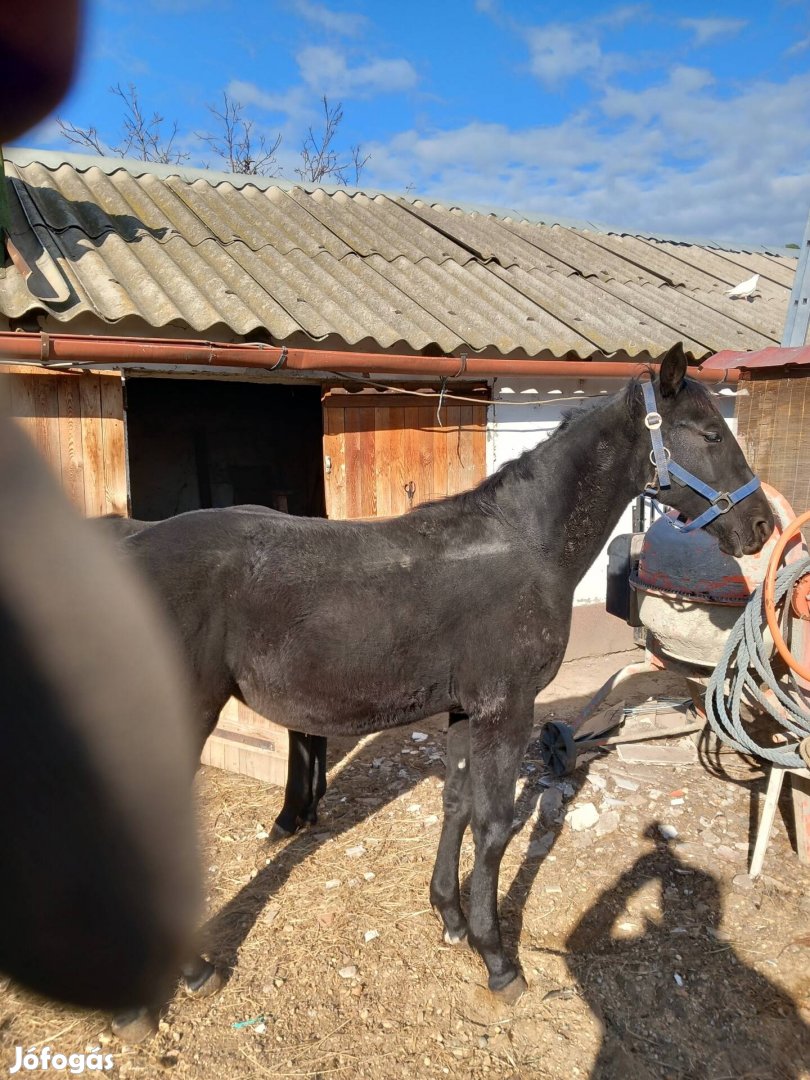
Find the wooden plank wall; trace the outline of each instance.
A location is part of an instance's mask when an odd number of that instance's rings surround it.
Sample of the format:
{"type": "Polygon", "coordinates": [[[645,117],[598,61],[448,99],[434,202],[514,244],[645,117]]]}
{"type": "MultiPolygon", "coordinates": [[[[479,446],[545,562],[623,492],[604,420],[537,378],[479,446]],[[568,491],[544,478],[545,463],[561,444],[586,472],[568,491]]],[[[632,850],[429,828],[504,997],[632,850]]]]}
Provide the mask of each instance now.
{"type": "MultiPolygon", "coordinates": [[[[128,514],[128,491],[122,379],[117,373],[57,373],[31,366],[0,367],[0,410],[5,409],[29,435],[60,480],[62,487],[79,511],[89,517],[111,513],[128,514]]],[[[207,742],[201,757],[202,763],[257,778],[282,787],[286,778],[288,750],[287,732],[232,698],[222,710],[217,728],[207,742]]]]}
{"type": "Polygon", "coordinates": [[[128,505],[122,379],[117,373],[82,372],[77,374],[51,371],[31,366],[0,367],[0,403],[31,438],[60,480],[62,488],[79,511],[88,516],[115,513],[126,514],[128,505]]]}
{"type": "Polygon", "coordinates": [[[442,408],[440,425],[435,398],[429,406],[413,396],[393,394],[350,394],[329,391],[324,398],[324,453],[330,463],[325,476],[327,511],[329,518],[360,518],[398,515],[425,501],[445,497],[473,487],[486,475],[486,402],[476,403],[448,401],[442,408]]]}
{"type": "Polygon", "coordinates": [[[258,779],[272,785],[283,787],[286,781],[288,754],[288,734],[286,729],[270,721],[232,697],[223,708],[216,728],[205,744],[201,757],[201,763],[258,779]]]}
{"type": "Polygon", "coordinates": [[[737,435],[752,469],[766,482],[778,490],[789,500],[797,516],[810,508],[810,373],[804,368],[743,372],[738,388],[748,390],[748,394],[736,398],[737,435]]]}

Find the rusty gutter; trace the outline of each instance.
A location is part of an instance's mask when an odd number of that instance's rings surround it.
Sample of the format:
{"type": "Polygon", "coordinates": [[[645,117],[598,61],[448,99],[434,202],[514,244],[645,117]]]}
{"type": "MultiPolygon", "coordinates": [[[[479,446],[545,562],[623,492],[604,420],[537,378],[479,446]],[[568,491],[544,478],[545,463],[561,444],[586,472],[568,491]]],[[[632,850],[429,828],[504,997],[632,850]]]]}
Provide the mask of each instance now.
{"type": "MultiPolygon", "coordinates": [[[[35,363],[54,368],[132,364],[141,366],[160,365],[253,369],[264,371],[375,373],[394,375],[420,375],[440,378],[555,377],[608,377],[628,378],[655,364],[627,361],[525,360],[470,357],[463,353],[457,357],[436,357],[349,352],[248,343],[226,344],[195,340],[129,338],[0,331],[0,360],[22,363],[35,363]]],[[[705,370],[695,367],[689,370],[691,376],[706,383],[737,382],[740,374],[735,370],[705,370]]]]}

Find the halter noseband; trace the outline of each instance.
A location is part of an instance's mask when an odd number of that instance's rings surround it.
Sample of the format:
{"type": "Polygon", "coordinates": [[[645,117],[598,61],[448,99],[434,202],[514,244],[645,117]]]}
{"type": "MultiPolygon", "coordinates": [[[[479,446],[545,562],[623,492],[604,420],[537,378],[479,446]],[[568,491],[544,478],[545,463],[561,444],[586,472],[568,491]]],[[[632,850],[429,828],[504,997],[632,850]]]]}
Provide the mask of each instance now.
{"type": "Polygon", "coordinates": [[[685,524],[668,519],[675,528],[683,532],[688,532],[704,527],[721,515],[727,513],[738,503],[753,493],[760,485],[760,479],[755,476],[749,481],[732,492],[718,492],[672,460],[669,450],[664,446],[661,432],[662,418],[656,407],[655,391],[652,382],[645,380],[642,386],[647,411],[644,422],[651,435],[652,447],[650,457],[655,469],[654,486],[650,485],[645,489],[645,494],[654,498],[660,489],[671,487],[670,474],[682,484],[691,488],[707,500],[711,504],[701,515],[685,524]]]}

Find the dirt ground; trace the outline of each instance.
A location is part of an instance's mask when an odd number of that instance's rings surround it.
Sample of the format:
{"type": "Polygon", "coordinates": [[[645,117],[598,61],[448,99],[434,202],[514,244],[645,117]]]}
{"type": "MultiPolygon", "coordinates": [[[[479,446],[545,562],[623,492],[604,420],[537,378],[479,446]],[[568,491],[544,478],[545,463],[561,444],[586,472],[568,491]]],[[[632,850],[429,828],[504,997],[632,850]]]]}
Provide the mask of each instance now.
{"type": "MultiPolygon", "coordinates": [[[[428,900],[428,885],[440,827],[444,717],[420,727],[429,737],[415,742],[408,730],[330,747],[330,785],[318,827],[272,849],[263,835],[279,809],[281,792],[207,767],[198,781],[210,921],[206,929],[210,956],[227,971],[228,983],[214,999],[198,1002],[177,993],[152,1041],[125,1048],[108,1034],[108,1018],[42,1003],[12,984],[0,992],[0,1062],[6,1069],[15,1061],[14,1047],[49,1046],[69,1054],[101,1045],[114,1056],[116,1073],[131,1077],[179,1076],[202,1080],[274,1077],[366,1077],[376,1080],[404,1077],[724,1080],[810,1078],[810,867],[801,867],[791,846],[792,814],[787,785],[761,879],[752,884],[744,873],[764,784],[762,770],[730,751],[682,765],[627,764],[614,751],[581,763],[575,774],[558,783],[544,775],[536,742],[530,746],[519,787],[517,831],[503,862],[501,911],[507,940],[518,948],[530,989],[513,1009],[499,1007],[486,991],[483,965],[468,948],[445,946],[428,900]],[[576,832],[564,814],[589,802],[594,825],[576,832]]],[[[572,716],[608,675],[640,654],[634,652],[566,665],[538,702],[537,721],[572,716]]],[[[685,696],[684,683],[670,675],[637,676],[612,696],[631,705],[661,694],[685,696]]],[[[469,833],[461,853],[464,877],[473,863],[469,833]]]]}

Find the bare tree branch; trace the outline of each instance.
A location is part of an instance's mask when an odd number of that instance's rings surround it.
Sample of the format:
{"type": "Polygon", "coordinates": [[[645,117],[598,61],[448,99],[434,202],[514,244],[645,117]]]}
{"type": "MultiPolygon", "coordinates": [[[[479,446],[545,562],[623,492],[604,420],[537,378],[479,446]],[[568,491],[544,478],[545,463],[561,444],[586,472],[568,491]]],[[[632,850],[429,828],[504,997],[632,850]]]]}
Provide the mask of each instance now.
{"type": "MultiPolygon", "coordinates": [[[[359,183],[361,174],[365,166],[370,159],[371,154],[367,154],[361,157],[361,146],[358,144],[350,147],[351,156],[350,167],[354,173],[354,184],[359,183]]],[[[344,179],[343,183],[347,182],[344,179]]]]}
{"type": "Polygon", "coordinates": [[[112,148],[116,154],[123,157],[130,156],[134,146],[138,159],[170,164],[178,164],[188,160],[191,154],[173,149],[174,141],[177,135],[178,125],[174,121],[171,134],[165,142],[161,129],[165,118],[154,112],[151,119],[147,121],[141,109],[135,85],[130,83],[125,91],[119,83],[110,91],[122,99],[125,109],[123,121],[124,127],[124,142],[112,148]]]}
{"type": "Polygon", "coordinates": [[[316,136],[311,126],[301,148],[302,167],[296,170],[297,175],[302,179],[315,182],[332,175],[338,164],[337,153],[331,149],[331,144],[343,117],[342,103],[330,108],[326,94],[322,99],[324,113],[323,131],[316,136]]]}
{"type": "MultiPolygon", "coordinates": [[[[109,90],[124,102],[123,129],[123,140],[117,145],[109,145],[109,152],[120,157],[135,157],[141,160],[172,164],[179,164],[189,159],[190,154],[175,149],[174,144],[179,126],[174,122],[170,136],[166,140],[161,130],[165,119],[155,112],[149,121],[143,114],[135,85],[130,83],[126,90],[119,83],[109,90]]],[[[103,145],[95,127],[82,128],[57,118],[57,122],[63,135],[67,140],[90,149],[103,156],[108,152],[103,145]]]]}
{"type": "Polygon", "coordinates": [[[330,106],[326,94],[322,98],[324,114],[323,127],[316,136],[311,126],[301,148],[302,166],[294,171],[302,180],[317,183],[324,179],[332,179],[345,186],[353,171],[355,184],[359,181],[362,170],[369,159],[369,154],[362,158],[360,145],[350,147],[350,158],[346,161],[341,161],[341,156],[333,147],[333,141],[343,118],[342,103],[338,102],[335,106],[330,106]]]}
{"type": "MultiPolygon", "coordinates": [[[[117,144],[106,146],[94,126],[84,128],[58,118],[59,131],[69,141],[103,156],[109,154],[168,164],[180,164],[189,160],[192,154],[175,148],[179,125],[174,121],[168,138],[164,133],[165,118],[155,111],[150,119],[144,114],[135,84],[130,84],[125,88],[118,84],[109,90],[123,102],[122,137],[117,144]]],[[[219,123],[220,131],[215,134],[195,133],[196,138],[209,146],[213,153],[224,161],[231,172],[239,174],[277,176],[279,172],[276,155],[282,140],[280,133],[270,145],[262,135],[255,137],[252,120],[245,119],[243,105],[224,92],[222,111],[210,104],[209,110],[219,123]]],[[[344,116],[341,102],[331,106],[326,95],[322,97],[323,123],[317,134],[311,126],[301,148],[301,166],[294,171],[302,180],[312,183],[330,180],[339,184],[358,183],[370,155],[363,155],[360,145],[351,145],[347,153],[335,149],[334,142],[344,116]]]]}
{"type": "Polygon", "coordinates": [[[106,151],[101,142],[97,129],[93,127],[83,129],[63,120],[60,116],[55,119],[63,137],[75,144],[90,149],[101,156],[106,156],[106,151]]]}
{"type": "Polygon", "coordinates": [[[222,124],[222,133],[218,135],[196,133],[197,137],[208,144],[215,154],[227,162],[230,172],[243,174],[277,176],[278,172],[276,153],[282,141],[280,133],[272,144],[268,145],[264,137],[260,134],[257,146],[253,140],[253,122],[243,117],[243,106],[223,92],[224,108],[221,113],[213,104],[208,106],[209,110],[222,124]]]}

